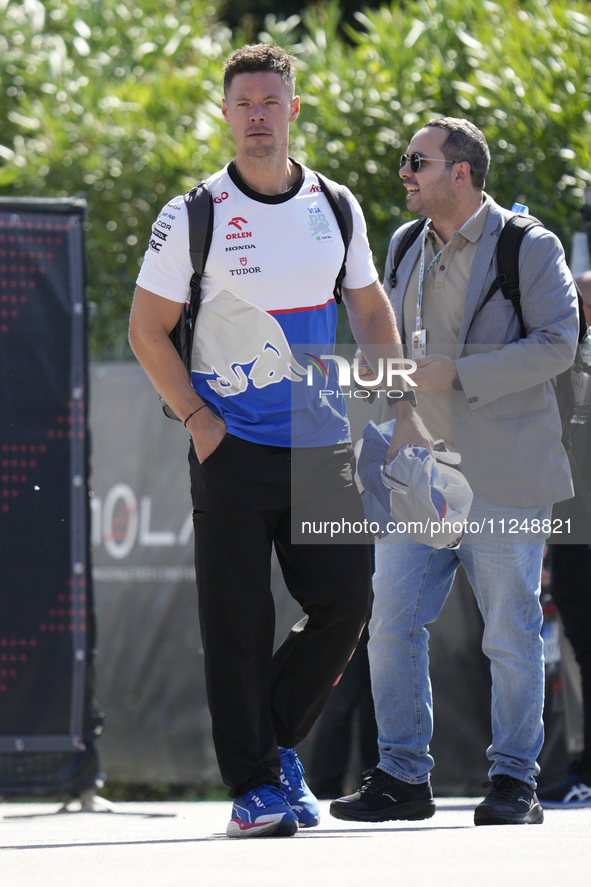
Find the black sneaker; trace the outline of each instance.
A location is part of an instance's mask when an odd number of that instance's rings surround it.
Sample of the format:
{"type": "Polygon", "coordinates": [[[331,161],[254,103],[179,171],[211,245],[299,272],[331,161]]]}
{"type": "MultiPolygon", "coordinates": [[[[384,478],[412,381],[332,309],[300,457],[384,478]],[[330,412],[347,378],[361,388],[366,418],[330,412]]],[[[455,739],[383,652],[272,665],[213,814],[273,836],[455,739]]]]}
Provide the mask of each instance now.
{"type": "Polygon", "coordinates": [[[366,772],[359,790],[353,794],[333,801],[330,807],[330,814],[337,819],[368,822],[379,822],[393,820],[420,820],[432,817],[436,809],[430,783],[410,784],[391,776],[379,768],[374,768],[366,772]]]}
{"type": "Polygon", "coordinates": [[[475,825],[522,824],[542,824],[544,817],[543,811],[533,788],[524,782],[504,774],[500,774],[493,777],[491,783],[486,783],[485,786],[492,786],[486,798],[476,808],[474,814],[475,825]]]}

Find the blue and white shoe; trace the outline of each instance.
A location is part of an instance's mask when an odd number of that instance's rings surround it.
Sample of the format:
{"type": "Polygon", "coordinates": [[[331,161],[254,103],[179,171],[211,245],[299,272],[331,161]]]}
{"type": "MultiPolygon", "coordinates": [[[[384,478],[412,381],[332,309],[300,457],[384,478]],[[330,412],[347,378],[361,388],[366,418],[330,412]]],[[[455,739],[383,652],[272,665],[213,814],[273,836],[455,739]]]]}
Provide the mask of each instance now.
{"type": "Polygon", "coordinates": [[[569,767],[564,779],[557,783],[537,791],[538,800],[544,808],[555,809],[573,809],[581,807],[591,807],[591,777],[578,775],[574,767],[569,767]]]}
{"type": "Polygon", "coordinates": [[[317,800],[308,787],[303,777],[304,769],[294,749],[279,748],[281,763],[280,780],[287,797],[288,802],[291,808],[297,816],[299,825],[303,828],[316,827],[320,821],[320,808],[317,800]]]}
{"type": "Polygon", "coordinates": [[[283,791],[273,786],[264,784],[249,790],[234,800],[232,811],[232,817],[226,829],[227,837],[244,837],[289,836],[294,835],[298,829],[298,823],[297,816],[291,808],[283,791]]]}

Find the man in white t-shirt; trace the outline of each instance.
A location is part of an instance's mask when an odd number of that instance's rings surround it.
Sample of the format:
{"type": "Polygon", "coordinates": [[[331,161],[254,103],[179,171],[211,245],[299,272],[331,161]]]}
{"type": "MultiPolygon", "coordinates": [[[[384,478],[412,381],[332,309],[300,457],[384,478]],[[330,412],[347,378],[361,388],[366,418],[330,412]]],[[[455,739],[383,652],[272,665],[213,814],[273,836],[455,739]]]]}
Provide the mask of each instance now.
{"type": "MultiPolygon", "coordinates": [[[[222,112],[236,143],[236,159],[208,179],[214,206],[213,236],[202,280],[202,299],[196,323],[190,379],[168,336],[176,324],[188,294],[191,275],[187,213],[182,196],[171,201],[158,217],[138,280],[130,322],[130,344],[154,384],[191,433],[190,463],[196,545],[196,569],[208,697],[218,764],[234,801],[227,836],[289,835],[319,822],[318,803],[305,784],[294,746],[308,734],[345,667],[368,616],[371,582],[369,544],[294,544],[290,531],[294,509],[363,518],[351,473],[351,449],[345,412],[309,385],[308,359],[334,346],[337,314],[333,290],[345,251],[339,227],[315,174],[288,157],[288,130],[299,114],[300,99],[294,95],[295,71],[292,57],[274,45],[246,46],[226,60],[222,112]],[[270,583],[270,559],[274,546],[288,589],[306,614],[273,656],[274,614],[270,583]]],[[[352,329],[360,345],[382,345],[384,354],[397,352],[399,339],[394,316],[374,269],[360,206],[350,194],[354,225],[342,290],[352,329]]],[[[397,431],[391,446],[392,455],[403,443],[430,444],[411,402],[396,402],[397,431]]]]}

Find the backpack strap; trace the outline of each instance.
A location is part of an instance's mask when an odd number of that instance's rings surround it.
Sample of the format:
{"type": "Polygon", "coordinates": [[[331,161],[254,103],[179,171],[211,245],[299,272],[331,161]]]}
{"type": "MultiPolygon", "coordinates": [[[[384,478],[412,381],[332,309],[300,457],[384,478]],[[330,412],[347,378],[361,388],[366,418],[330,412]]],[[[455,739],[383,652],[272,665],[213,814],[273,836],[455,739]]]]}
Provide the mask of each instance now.
{"type": "Polygon", "coordinates": [[[520,327],[521,338],[525,338],[527,334],[523,318],[520,301],[519,274],[519,255],[522,241],[526,233],[534,227],[540,226],[541,222],[533,217],[522,214],[514,214],[504,225],[499,236],[496,249],[497,274],[479,307],[477,313],[484,307],[500,287],[505,298],[512,302],[520,327]]]}
{"type": "MultiPolygon", "coordinates": [[[[478,312],[490,300],[496,291],[500,288],[505,298],[511,301],[519,322],[521,337],[527,336],[520,302],[519,269],[519,255],[522,242],[526,233],[533,228],[543,224],[534,217],[521,214],[516,214],[509,219],[501,231],[498,241],[496,250],[498,275],[491,285],[484,299],[479,307],[478,312]]],[[[575,288],[577,293],[579,316],[579,333],[578,340],[580,343],[587,333],[587,324],[585,319],[583,302],[579,287],[575,282],[575,288]]]]}
{"type": "Polygon", "coordinates": [[[541,222],[533,217],[520,214],[516,214],[507,221],[500,234],[496,250],[498,275],[497,279],[504,297],[511,301],[518,319],[522,338],[526,337],[526,331],[520,301],[519,270],[519,257],[521,245],[525,234],[534,227],[540,226],[541,222]]]}
{"type": "Polygon", "coordinates": [[[204,181],[183,195],[187,209],[189,226],[189,244],[190,256],[193,267],[193,274],[190,281],[190,293],[188,302],[183,307],[180,318],[169,336],[189,374],[190,372],[192,347],[196,315],[199,308],[201,293],[201,280],[211,243],[213,228],[213,199],[209,187],[204,181]]]}
{"type": "Polygon", "coordinates": [[[576,281],[573,281],[574,283],[577,295],[579,316],[579,333],[578,342],[581,343],[587,334],[588,330],[588,326],[586,321],[584,309],[584,302],[580,288],[576,281]]]}
{"type": "Polygon", "coordinates": [[[328,179],[316,172],[319,183],[337,220],[345,248],[343,263],[335,281],[334,293],[335,301],[339,304],[342,300],[342,285],[346,272],[346,265],[347,255],[353,232],[353,216],[350,202],[345,188],[337,183],[328,179]]]}
{"type": "Polygon", "coordinates": [[[421,218],[408,227],[397,246],[394,258],[393,265],[390,275],[390,283],[391,287],[395,287],[397,282],[397,271],[401,262],[408,250],[416,240],[424,228],[428,218],[421,218]]]}
{"type": "MultiPolygon", "coordinates": [[[[190,281],[190,293],[188,302],[183,306],[179,320],[168,336],[182,360],[189,374],[191,369],[191,358],[194,328],[194,319],[199,308],[201,289],[201,280],[212,238],[213,224],[213,201],[210,189],[205,182],[202,182],[184,195],[188,215],[190,256],[194,271],[190,281]]],[[[167,405],[163,404],[164,413],[171,418],[177,418],[167,405]]]]}
{"type": "Polygon", "coordinates": [[[201,280],[211,243],[213,228],[213,201],[210,189],[206,182],[202,182],[183,195],[187,209],[189,224],[189,246],[190,256],[194,271],[190,282],[191,292],[190,301],[191,317],[198,309],[200,300],[201,280]]]}

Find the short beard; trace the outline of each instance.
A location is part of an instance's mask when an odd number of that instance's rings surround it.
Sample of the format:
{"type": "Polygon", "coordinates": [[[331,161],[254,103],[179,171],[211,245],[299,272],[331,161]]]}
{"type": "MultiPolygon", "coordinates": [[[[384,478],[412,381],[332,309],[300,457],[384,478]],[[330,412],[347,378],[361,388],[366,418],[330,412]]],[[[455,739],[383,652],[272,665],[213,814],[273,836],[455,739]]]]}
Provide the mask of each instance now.
{"type": "Polygon", "coordinates": [[[245,149],[244,153],[248,156],[252,158],[264,159],[273,156],[276,152],[276,147],[273,145],[258,145],[245,149]]]}

